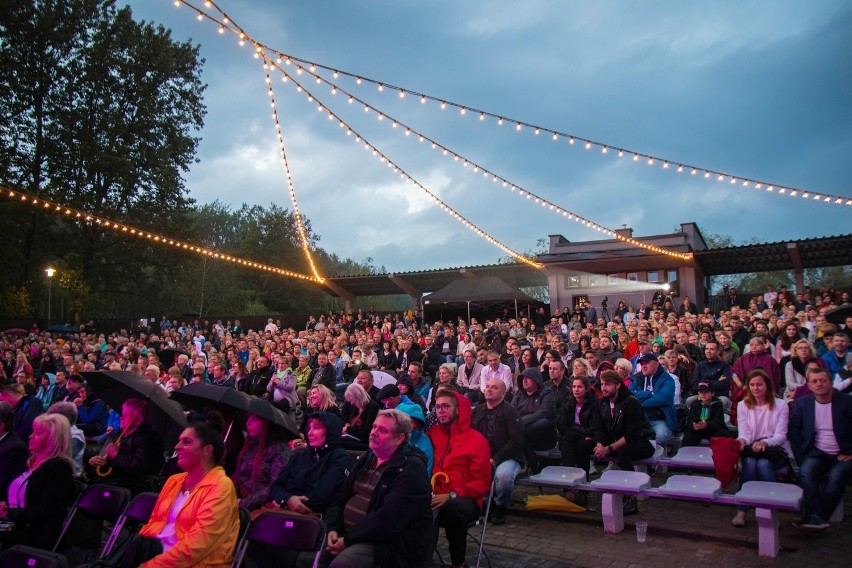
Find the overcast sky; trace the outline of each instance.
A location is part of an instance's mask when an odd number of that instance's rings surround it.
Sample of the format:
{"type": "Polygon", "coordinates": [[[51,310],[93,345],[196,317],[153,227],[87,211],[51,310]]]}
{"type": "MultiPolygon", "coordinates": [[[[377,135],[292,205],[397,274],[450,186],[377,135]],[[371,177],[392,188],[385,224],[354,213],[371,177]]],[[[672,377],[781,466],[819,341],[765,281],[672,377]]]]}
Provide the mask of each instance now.
{"type": "MultiPolygon", "coordinates": [[[[707,232],[768,241],[849,233],[852,208],[779,196],[622,158],[514,128],[514,119],[650,155],[785,186],[852,197],[852,5],[847,1],[598,1],[492,0],[484,1],[218,0],[219,6],[257,40],[282,52],[508,118],[503,125],[418,99],[340,76],[339,85],[462,155],[525,188],[611,229],[629,225],[637,236],[670,232],[682,222],[695,221],[707,232]]],[[[369,257],[392,272],[492,263],[505,254],[461,225],[377,159],[276,73],[273,78],[288,156],[301,209],[329,251],[359,260],[369,257]]],[[[170,27],[175,39],[200,44],[204,65],[206,121],[196,163],[186,177],[191,196],[201,203],[290,205],[261,65],[231,34],[219,35],[216,26],[168,0],[127,0],[136,17],[170,27]]],[[[596,240],[597,232],[553,214],[463,166],[364,109],[302,75],[303,82],[315,95],[417,180],[473,222],[518,252],[534,248],[538,239],[558,233],[573,241],[596,240]]]]}

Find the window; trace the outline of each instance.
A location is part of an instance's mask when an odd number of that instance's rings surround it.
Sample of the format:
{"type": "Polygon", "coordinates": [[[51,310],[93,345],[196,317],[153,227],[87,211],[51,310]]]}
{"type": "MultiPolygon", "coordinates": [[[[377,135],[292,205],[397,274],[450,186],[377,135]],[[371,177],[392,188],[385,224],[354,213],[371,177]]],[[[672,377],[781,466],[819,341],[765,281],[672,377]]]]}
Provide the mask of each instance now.
{"type": "Polygon", "coordinates": [[[647,272],[647,282],[652,283],[658,283],[660,282],[660,278],[659,271],[651,271],[647,272]]]}
{"type": "Polygon", "coordinates": [[[671,269],[669,270],[668,271],[668,277],[667,282],[671,283],[672,282],[678,281],[678,273],[677,269],[671,269]]]}

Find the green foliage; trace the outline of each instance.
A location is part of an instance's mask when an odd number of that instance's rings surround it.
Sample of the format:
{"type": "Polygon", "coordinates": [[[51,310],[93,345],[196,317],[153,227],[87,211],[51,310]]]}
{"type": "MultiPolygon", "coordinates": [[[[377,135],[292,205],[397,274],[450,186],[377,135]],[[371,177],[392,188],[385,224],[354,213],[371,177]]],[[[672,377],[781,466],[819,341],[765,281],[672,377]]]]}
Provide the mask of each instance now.
{"type": "Polygon", "coordinates": [[[27,318],[32,316],[33,312],[33,303],[29,291],[29,282],[24,284],[15,286],[8,286],[0,289],[0,317],[7,318],[27,318]]]}

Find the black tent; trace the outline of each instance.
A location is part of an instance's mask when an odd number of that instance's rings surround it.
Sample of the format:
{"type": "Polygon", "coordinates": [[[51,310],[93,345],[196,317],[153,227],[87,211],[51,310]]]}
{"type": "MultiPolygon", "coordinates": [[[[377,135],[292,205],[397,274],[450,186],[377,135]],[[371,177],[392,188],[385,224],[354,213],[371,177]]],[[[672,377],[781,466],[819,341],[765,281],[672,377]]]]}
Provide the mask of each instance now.
{"type": "Polygon", "coordinates": [[[470,322],[471,308],[487,314],[495,310],[499,310],[505,307],[514,307],[515,317],[519,317],[519,313],[528,314],[528,308],[543,305],[539,301],[495,276],[485,276],[481,277],[465,277],[454,281],[437,291],[424,298],[424,305],[434,307],[440,306],[443,320],[445,306],[454,312],[461,312],[463,303],[467,308],[467,320],[470,322]]]}

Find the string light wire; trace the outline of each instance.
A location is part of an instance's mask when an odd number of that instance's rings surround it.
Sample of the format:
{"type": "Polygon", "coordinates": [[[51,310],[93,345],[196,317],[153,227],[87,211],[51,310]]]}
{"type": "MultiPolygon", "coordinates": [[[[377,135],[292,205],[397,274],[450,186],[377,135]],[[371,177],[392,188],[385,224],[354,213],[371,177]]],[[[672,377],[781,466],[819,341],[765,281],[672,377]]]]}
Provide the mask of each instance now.
{"type": "Polygon", "coordinates": [[[231,255],[159,234],[136,228],[132,226],[88,213],[19,191],[0,186],[0,193],[11,201],[29,205],[41,211],[56,213],[64,218],[93,226],[99,226],[113,231],[114,233],[136,237],[146,241],[174,249],[190,252],[211,258],[235,264],[249,268],[320,284],[323,282],[316,278],[282,268],[256,262],[231,255]]]}

